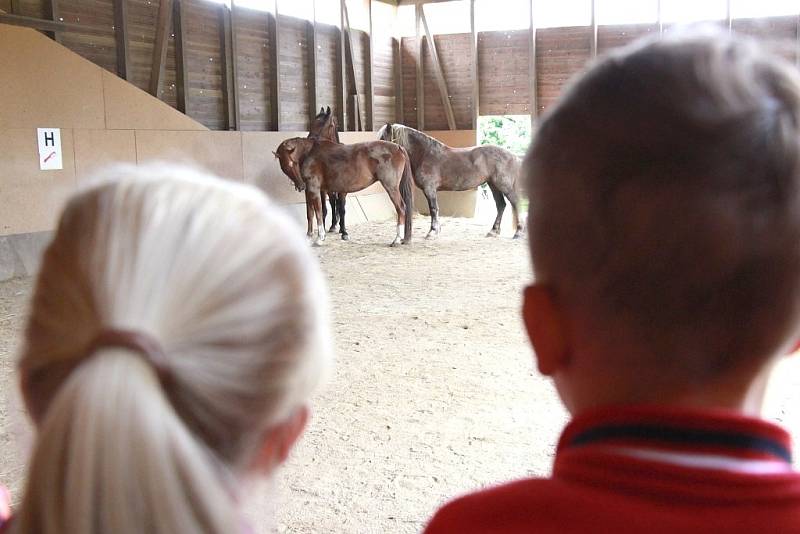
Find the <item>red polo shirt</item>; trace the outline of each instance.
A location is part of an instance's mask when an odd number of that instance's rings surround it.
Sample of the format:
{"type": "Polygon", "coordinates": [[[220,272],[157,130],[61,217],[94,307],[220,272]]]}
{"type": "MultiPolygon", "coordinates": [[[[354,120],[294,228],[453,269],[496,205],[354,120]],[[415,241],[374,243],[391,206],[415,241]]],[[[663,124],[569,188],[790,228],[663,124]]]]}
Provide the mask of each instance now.
{"type": "Polygon", "coordinates": [[[424,532],[428,534],[455,533],[461,534],[572,533],[790,533],[800,533],[800,473],[792,470],[790,437],[783,429],[765,421],[722,411],[693,412],[658,408],[625,408],[592,413],[573,419],[560,437],[552,478],[521,480],[459,498],[440,508],[424,532]]]}

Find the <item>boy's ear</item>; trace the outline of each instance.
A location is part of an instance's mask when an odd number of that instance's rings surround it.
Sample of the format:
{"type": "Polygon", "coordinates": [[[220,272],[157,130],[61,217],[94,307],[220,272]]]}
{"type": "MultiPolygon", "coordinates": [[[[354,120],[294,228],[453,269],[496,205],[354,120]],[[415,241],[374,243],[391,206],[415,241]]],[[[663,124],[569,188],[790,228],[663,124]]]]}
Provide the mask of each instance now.
{"type": "Polygon", "coordinates": [[[525,288],[522,313],[524,323],[535,353],[538,370],[542,375],[552,376],[569,362],[569,351],[567,331],[567,325],[563,314],[551,291],[546,285],[534,284],[525,288]]]}
{"type": "Polygon", "coordinates": [[[286,461],[290,452],[304,431],[309,417],[309,407],[305,405],[298,409],[287,419],[269,429],[264,436],[262,445],[254,461],[253,468],[255,472],[269,473],[275,468],[286,461]]]}

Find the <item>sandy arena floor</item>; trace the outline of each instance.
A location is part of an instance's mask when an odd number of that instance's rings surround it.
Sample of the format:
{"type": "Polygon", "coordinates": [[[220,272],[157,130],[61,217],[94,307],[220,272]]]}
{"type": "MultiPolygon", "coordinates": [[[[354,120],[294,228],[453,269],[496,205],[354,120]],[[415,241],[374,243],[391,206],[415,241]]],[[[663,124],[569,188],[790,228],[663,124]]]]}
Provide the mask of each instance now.
{"type": "MultiPolygon", "coordinates": [[[[351,242],[330,239],[316,251],[327,275],[333,298],[332,316],[337,352],[336,368],[326,387],[315,397],[313,418],[308,432],[275,482],[249,487],[245,507],[258,532],[326,533],[418,533],[436,506],[453,495],[507,479],[548,473],[555,442],[566,417],[550,385],[535,373],[518,317],[520,287],[530,278],[525,241],[510,241],[510,229],[499,239],[486,239],[487,223],[473,220],[445,219],[439,240],[423,241],[429,219],[418,216],[415,226],[416,241],[411,247],[387,248],[395,230],[392,223],[369,223],[351,228],[351,242]]],[[[23,324],[25,302],[30,293],[30,279],[0,283],[0,481],[19,494],[28,433],[15,391],[12,356],[23,324]]],[[[770,397],[768,413],[800,434],[800,358],[782,367],[770,397]]]]}

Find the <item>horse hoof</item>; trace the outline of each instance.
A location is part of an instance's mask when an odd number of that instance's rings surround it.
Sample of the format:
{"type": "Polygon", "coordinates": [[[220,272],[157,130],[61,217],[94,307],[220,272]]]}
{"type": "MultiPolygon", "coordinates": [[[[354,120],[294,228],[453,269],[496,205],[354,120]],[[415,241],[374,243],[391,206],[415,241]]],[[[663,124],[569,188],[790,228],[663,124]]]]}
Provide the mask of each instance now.
{"type": "Polygon", "coordinates": [[[399,243],[398,241],[394,241],[388,246],[392,247],[396,247],[400,244],[399,243]]]}
{"type": "Polygon", "coordinates": [[[349,241],[350,239],[349,235],[347,234],[341,234],[341,239],[345,241],[349,241]]]}
{"type": "Polygon", "coordinates": [[[523,236],[523,234],[521,233],[515,233],[512,239],[517,240],[521,239],[523,236]]]}
{"type": "Polygon", "coordinates": [[[411,239],[405,239],[400,242],[404,245],[410,245],[411,243],[411,239]]]}
{"type": "Polygon", "coordinates": [[[336,233],[337,230],[336,225],[331,225],[330,229],[329,227],[329,232],[332,233],[336,233]]]}
{"type": "Polygon", "coordinates": [[[499,237],[499,234],[493,231],[491,231],[485,235],[488,238],[494,238],[499,237]]]}

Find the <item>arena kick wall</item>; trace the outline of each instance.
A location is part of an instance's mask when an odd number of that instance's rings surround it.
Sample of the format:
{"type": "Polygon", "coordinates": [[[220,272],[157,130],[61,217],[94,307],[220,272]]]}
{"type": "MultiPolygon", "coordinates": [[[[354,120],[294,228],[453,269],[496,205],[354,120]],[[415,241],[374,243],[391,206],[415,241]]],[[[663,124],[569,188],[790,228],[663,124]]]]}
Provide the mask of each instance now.
{"type": "MultiPolygon", "coordinates": [[[[9,53],[0,54],[0,212],[0,281],[35,272],[40,252],[48,240],[63,202],[98,169],[113,162],[139,163],[152,160],[183,161],[202,167],[228,179],[258,186],[287,208],[300,222],[305,220],[304,197],[290,187],[272,154],[280,142],[289,137],[307,135],[301,131],[262,132],[213,131],[120,78],[33,30],[0,24],[0,49],[9,53]],[[38,127],[61,128],[63,170],[40,171],[36,131],[38,127]]],[[[378,184],[349,197],[348,220],[353,224],[369,220],[385,220],[394,217],[394,209],[378,184]]],[[[474,193],[442,200],[443,210],[452,214],[471,215],[474,211],[474,193]]],[[[454,146],[474,145],[475,131],[431,132],[454,146]]],[[[375,139],[375,132],[342,132],[342,142],[350,143],[375,139]]]]}

